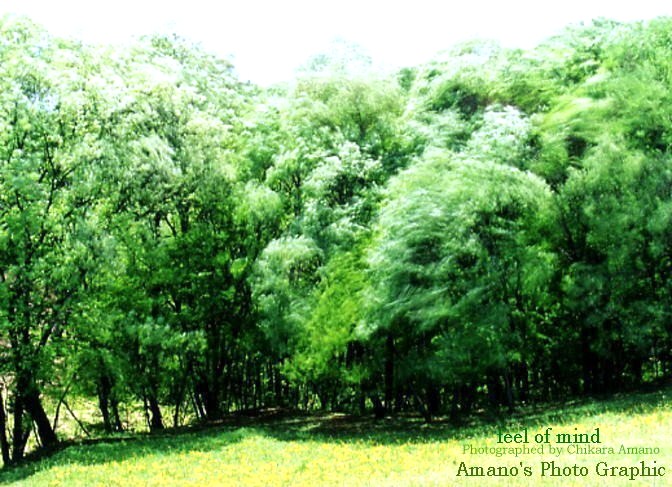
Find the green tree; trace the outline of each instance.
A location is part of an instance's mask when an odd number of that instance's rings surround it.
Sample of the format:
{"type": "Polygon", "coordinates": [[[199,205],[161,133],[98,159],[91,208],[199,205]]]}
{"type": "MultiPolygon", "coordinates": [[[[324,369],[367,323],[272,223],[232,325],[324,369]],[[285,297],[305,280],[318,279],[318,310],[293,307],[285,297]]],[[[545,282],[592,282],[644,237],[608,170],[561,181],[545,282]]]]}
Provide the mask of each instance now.
{"type": "Polygon", "coordinates": [[[553,256],[538,237],[549,220],[551,195],[542,181],[528,173],[494,163],[462,158],[439,151],[398,176],[390,183],[388,200],[382,210],[377,233],[370,255],[373,288],[372,319],[362,331],[385,353],[385,395],[388,409],[394,397],[393,388],[402,388],[403,393],[414,398],[427,417],[439,411],[440,391],[446,387],[456,399],[460,387],[490,382],[491,389],[501,379],[504,383],[507,404],[512,405],[513,375],[518,365],[526,362],[528,349],[536,338],[536,324],[544,308],[544,287],[552,273],[553,256]]]}
{"type": "Polygon", "coordinates": [[[22,458],[30,426],[35,423],[42,446],[52,446],[57,439],[42,402],[42,393],[53,378],[61,348],[59,344],[68,339],[71,314],[79,296],[85,292],[85,281],[91,268],[87,243],[96,225],[93,215],[95,193],[98,189],[95,175],[106,150],[99,120],[105,119],[104,107],[99,105],[93,80],[100,67],[91,61],[91,54],[80,46],[54,40],[25,20],[3,19],[0,24],[1,47],[0,144],[0,184],[2,188],[0,207],[0,271],[2,303],[0,332],[6,347],[3,352],[3,367],[9,378],[14,424],[12,428],[13,447],[10,454],[5,437],[5,423],[1,426],[4,463],[22,458]]]}

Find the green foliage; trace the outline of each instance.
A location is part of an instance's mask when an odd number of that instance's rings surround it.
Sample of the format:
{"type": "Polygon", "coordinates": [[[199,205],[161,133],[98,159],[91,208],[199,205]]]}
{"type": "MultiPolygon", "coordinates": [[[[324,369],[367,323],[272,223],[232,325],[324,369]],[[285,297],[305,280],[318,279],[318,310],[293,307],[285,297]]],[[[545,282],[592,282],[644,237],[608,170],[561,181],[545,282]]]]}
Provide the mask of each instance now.
{"type": "Polygon", "coordinates": [[[454,157],[446,153],[435,153],[395,178],[389,187],[390,197],[381,214],[379,232],[370,257],[376,296],[373,306],[379,327],[390,330],[397,338],[397,351],[402,361],[398,366],[403,378],[410,373],[409,379],[423,377],[442,383],[454,384],[473,379],[493,368],[502,367],[510,361],[519,360],[521,346],[531,344],[529,319],[536,318],[533,313],[542,304],[538,295],[550,275],[552,255],[536,243],[543,220],[550,210],[550,192],[538,178],[505,166],[454,157]]]}
{"type": "Polygon", "coordinates": [[[555,397],[617,390],[666,377],[672,366],[671,155],[672,127],[670,18],[626,25],[604,20],[569,28],[530,51],[508,50],[481,40],[457,46],[430,63],[386,76],[372,74],[370,59],[354,46],[342,43],[336,52],[313,58],[292,84],[264,90],[237,82],[230,64],[177,37],[149,37],[123,49],[96,48],[53,38],[25,19],[0,20],[0,344],[0,372],[7,391],[0,402],[0,447],[5,463],[21,459],[32,431],[43,447],[57,442],[51,417],[72,394],[96,399],[106,432],[124,429],[119,405],[140,404],[150,430],[163,428],[168,407],[175,427],[189,419],[214,420],[231,411],[279,406],[365,412],[372,408],[377,416],[416,409],[427,419],[448,412],[455,420],[477,407],[491,409],[555,397]]]}
{"type": "Polygon", "coordinates": [[[272,347],[282,357],[286,357],[292,347],[292,343],[296,338],[300,324],[304,319],[306,297],[316,280],[316,271],[321,267],[322,253],[315,243],[307,237],[300,236],[292,238],[283,238],[270,242],[258,260],[254,281],[255,294],[261,317],[260,326],[270,341],[272,347]]]}

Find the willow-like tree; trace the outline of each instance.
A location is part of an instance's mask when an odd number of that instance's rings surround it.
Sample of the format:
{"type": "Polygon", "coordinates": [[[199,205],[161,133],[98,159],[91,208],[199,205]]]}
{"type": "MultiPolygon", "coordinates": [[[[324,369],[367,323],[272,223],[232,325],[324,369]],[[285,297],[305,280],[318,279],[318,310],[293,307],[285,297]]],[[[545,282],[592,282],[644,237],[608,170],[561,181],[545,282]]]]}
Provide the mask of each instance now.
{"type": "Polygon", "coordinates": [[[552,256],[538,238],[550,211],[551,194],[540,179],[509,166],[463,158],[440,151],[392,180],[388,200],[382,210],[377,235],[370,253],[373,290],[372,318],[362,331],[380,352],[377,367],[384,380],[386,405],[389,410],[397,394],[412,398],[427,417],[440,411],[441,397],[450,394],[456,407],[460,407],[460,390],[468,390],[473,395],[478,384],[487,384],[494,391],[502,385],[502,394],[495,400],[513,404],[513,379],[516,369],[528,360],[526,354],[536,337],[536,325],[543,298],[544,286],[550,275],[552,256]]]}

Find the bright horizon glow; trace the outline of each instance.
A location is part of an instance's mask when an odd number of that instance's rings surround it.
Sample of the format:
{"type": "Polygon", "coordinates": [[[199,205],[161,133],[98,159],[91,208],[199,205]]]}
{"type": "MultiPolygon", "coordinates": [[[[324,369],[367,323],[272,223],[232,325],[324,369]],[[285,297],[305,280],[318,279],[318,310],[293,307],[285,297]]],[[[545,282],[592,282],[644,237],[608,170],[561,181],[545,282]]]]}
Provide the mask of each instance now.
{"type": "Polygon", "coordinates": [[[221,2],[194,0],[187,2],[128,0],[99,3],[76,0],[5,0],[0,5],[0,16],[8,13],[28,16],[55,36],[77,38],[89,43],[117,44],[126,43],[139,36],[153,33],[176,34],[203,45],[207,50],[232,61],[241,80],[266,85],[291,79],[296,69],[313,55],[325,51],[333,40],[338,38],[361,45],[377,65],[392,68],[421,64],[456,43],[473,39],[492,39],[507,47],[531,48],[546,38],[558,33],[566,26],[602,17],[620,21],[647,20],[658,16],[672,15],[672,3],[649,0],[621,4],[604,0],[567,0],[563,2],[472,0],[458,3],[421,0],[410,2],[352,0],[330,1],[289,0],[284,2],[268,0],[248,0],[244,2],[221,2]]]}

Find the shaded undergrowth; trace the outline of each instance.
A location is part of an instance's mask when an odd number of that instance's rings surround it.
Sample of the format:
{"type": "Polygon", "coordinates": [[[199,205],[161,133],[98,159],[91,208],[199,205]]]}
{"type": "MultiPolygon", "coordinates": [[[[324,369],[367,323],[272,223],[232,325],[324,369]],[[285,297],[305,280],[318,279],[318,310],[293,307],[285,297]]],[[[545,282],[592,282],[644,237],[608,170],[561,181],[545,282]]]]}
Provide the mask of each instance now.
{"type": "Polygon", "coordinates": [[[589,417],[606,414],[630,416],[672,407],[672,386],[668,385],[655,390],[580,399],[519,408],[511,415],[492,417],[482,413],[469,416],[459,425],[453,424],[446,418],[438,418],[430,424],[415,415],[401,415],[378,420],[371,418],[335,413],[310,414],[279,409],[269,409],[247,414],[233,414],[217,422],[166,430],[160,433],[127,434],[76,441],[64,441],[54,449],[35,451],[19,464],[0,470],[0,484],[7,484],[28,478],[38,472],[63,465],[92,465],[141,459],[150,455],[174,455],[216,451],[233,447],[238,443],[247,439],[260,436],[283,442],[356,443],[367,445],[393,445],[438,442],[484,436],[491,436],[503,428],[527,427],[532,428],[545,425],[578,422],[589,417]]]}

